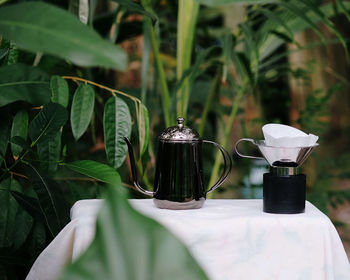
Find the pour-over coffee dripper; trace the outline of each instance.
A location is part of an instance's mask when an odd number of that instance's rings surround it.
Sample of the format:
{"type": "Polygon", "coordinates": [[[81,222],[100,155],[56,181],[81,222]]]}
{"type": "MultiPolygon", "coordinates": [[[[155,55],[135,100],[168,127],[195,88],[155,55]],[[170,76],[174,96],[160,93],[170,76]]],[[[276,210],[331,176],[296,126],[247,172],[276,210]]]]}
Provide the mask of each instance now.
{"type": "Polygon", "coordinates": [[[302,147],[279,147],[266,145],[265,140],[256,140],[248,138],[242,138],[235,143],[235,150],[238,155],[245,158],[256,159],[265,159],[270,166],[270,172],[263,175],[263,208],[264,212],[273,213],[282,213],[286,214],[297,213],[301,213],[305,211],[306,180],[306,176],[300,173],[300,167],[318,144],[302,147]],[[255,145],[259,150],[263,157],[245,155],[238,151],[238,146],[242,141],[247,141],[255,145]]]}

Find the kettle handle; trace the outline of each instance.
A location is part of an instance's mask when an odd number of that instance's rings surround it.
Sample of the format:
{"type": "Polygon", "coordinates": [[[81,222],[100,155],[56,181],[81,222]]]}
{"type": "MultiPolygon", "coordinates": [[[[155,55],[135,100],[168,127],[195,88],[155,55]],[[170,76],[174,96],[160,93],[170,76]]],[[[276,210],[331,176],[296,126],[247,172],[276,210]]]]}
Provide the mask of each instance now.
{"type": "Polygon", "coordinates": [[[250,138],[242,138],[238,140],[235,144],[235,150],[238,155],[243,158],[254,159],[259,159],[257,160],[264,159],[263,157],[260,157],[248,155],[243,154],[238,150],[238,146],[241,142],[246,141],[251,143],[255,145],[256,145],[254,140],[250,138]]]}
{"type": "Polygon", "coordinates": [[[215,146],[219,149],[223,156],[224,162],[224,169],[219,179],[218,180],[206,193],[207,194],[211,192],[220,186],[226,179],[230,173],[232,168],[232,161],[230,156],[228,152],[220,145],[215,142],[210,141],[206,140],[203,140],[203,143],[207,143],[211,144],[215,146]],[[229,163],[229,167],[227,166],[227,162],[229,163]]]}

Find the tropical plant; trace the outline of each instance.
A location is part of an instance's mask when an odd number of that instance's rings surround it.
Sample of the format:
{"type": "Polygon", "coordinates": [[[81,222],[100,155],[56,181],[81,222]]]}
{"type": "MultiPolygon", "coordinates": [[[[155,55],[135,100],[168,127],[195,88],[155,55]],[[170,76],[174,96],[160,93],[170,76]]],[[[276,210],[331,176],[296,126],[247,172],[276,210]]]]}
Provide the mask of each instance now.
{"type": "MultiPolygon", "coordinates": [[[[118,136],[131,136],[133,143],[138,145],[137,166],[146,184],[150,186],[149,179],[154,161],[154,147],[151,143],[159,131],[173,124],[177,116],[182,116],[206,138],[214,138],[226,148],[230,148],[229,138],[238,115],[243,113],[242,102],[252,94],[259,101],[277,79],[284,79],[288,75],[299,75],[286,59],[291,53],[323,44],[341,44],[347,56],[346,40],[339,32],[332,21],[332,17],[341,14],[350,19],[349,13],[350,3],[339,0],[329,3],[313,0],[290,1],[266,0],[190,0],[168,1],[143,0],[138,2],[127,0],[113,0],[118,4],[115,10],[107,8],[109,1],[55,1],[55,5],[43,2],[0,1],[0,116],[0,160],[1,164],[0,185],[0,273],[11,279],[22,278],[36,257],[68,221],[69,207],[78,199],[99,197],[106,187],[104,183],[115,185],[122,179],[128,187],[127,165],[123,165],[126,155],[126,146],[118,136]],[[122,73],[109,70],[125,71],[128,67],[127,58],[132,62],[140,62],[141,81],[139,88],[114,89],[123,85],[115,83],[115,76],[120,77],[122,73]],[[247,4],[246,14],[234,28],[222,24],[222,5],[247,4]],[[126,54],[117,44],[142,33],[143,39],[142,53],[126,54]],[[313,29],[321,40],[311,45],[300,45],[293,36],[304,29],[313,29]],[[324,24],[333,35],[333,39],[326,39],[318,24],[324,24]],[[295,49],[285,48],[286,44],[293,45],[295,49]]],[[[205,176],[212,184],[220,170],[219,155],[205,153],[205,176]],[[209,173],[207,166],[212,160],[215,165],[209,173]]],[[[96,244],[90,252],[99,250],[96,244]]],[[[83,259],[78,265],[84,266],[83,259]]]]}

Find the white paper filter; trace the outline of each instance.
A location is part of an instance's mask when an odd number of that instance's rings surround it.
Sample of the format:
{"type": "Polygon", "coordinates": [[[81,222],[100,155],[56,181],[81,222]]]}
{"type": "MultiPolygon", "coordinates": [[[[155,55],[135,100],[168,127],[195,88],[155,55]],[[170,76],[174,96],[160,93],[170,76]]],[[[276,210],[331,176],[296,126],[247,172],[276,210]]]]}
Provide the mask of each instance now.
{"type": "Polygon", "coordinates": [[[319,137],[315,135],[311,134],[307,134],[300,130],[290,126],[279,124],[267,124],[262,127],[263,135],[264,133],[265,142],[267,146],[280,147],[309,147],[315,145],[319,137]]]}

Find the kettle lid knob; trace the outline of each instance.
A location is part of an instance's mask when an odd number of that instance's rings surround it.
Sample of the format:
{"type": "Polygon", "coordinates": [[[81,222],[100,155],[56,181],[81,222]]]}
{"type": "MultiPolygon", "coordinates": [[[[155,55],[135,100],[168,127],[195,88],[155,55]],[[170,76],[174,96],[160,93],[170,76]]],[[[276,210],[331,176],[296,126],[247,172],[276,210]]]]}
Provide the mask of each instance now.
{"type": "Polygon", "coordinates": [[[184,118],[180,117],[178,119],[177,117],[178,128],[181,129],[184,127],[184,118]]]}
{"type": "Polygon", "coordinates": [[[178,116],[177,121],[177,125],[168,128],[160,134],[159,139],[159,140],[167,142],[186,142],[201,141],[201,139],[199,135],[195,130],[185,126],[184,123],[184,118],[178,116]]]}

